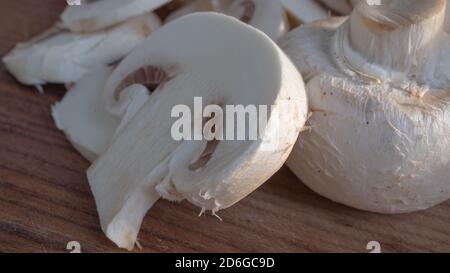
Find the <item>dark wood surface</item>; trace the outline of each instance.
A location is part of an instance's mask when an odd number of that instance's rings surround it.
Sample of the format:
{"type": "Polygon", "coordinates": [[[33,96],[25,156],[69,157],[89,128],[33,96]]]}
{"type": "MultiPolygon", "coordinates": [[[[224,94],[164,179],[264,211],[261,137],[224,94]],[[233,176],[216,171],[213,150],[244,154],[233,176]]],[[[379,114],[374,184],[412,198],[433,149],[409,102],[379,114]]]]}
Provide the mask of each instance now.
{"type": "MultiPolygon", "coordinates": [[[[285,167],[261,188],[233,207],[220,212],[223,222],[211,216],[197,217],[199,210],[188,203],[175,204],[160,200],[151,210],[144,221],[139,238],[144,252],[355,252],[367,252],[366,246],[369,241],[380,241],[383,252],[401,252],[418,251],[423,252],[450,251],[450,202],[423,212],[405,215],[389,216],[362,212],[333,203],[311,192],[285,167]]],[[[0,252],[65,252],[68,241],[79,241],[83,252],[120,251],[102,234],[93,198],[84,173],[90,164],[75,151],[53,124],[50,114],[50,106],[62,97],[65,89],[61,86],[45,86],[45,94],[40,94],[34,89],[20,85],[6,72],[4,66],[0,64],[0,252]]],[[[4,56],[18,41],[24,41],[52,25],[65,5],[64,0],[0,0],[0,55],[4,56]]]]}

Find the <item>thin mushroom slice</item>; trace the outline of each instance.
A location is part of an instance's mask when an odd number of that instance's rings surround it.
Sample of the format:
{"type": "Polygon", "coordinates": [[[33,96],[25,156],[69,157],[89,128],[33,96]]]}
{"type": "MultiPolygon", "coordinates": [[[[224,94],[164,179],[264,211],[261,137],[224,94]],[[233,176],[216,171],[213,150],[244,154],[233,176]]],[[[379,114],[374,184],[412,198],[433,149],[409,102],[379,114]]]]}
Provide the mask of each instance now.
{"type": "Polygon", "coordinates": [[[251,25],[262,31],[275,41],[285,33],[286,33],[289,28],[286,15],[284,11],[283,7],[279,1],[267,0],[235,0],[229,7],[219,11],[228,15],[235,17],[243,22],[251,25]]]}
{"type": "Polygon", "coordinates": [[[105,103],[110,112],[120,116],[137,88],[141,87],[157,78],[161,81],[158,86],[153,85],[149,99],[116,136],[106,152],[90,167],[87,173],[89,182],[96,201],[102,228],[108,237],[121,248],[133,249],[142,220],[147,211],[161,197],[174,201],[187,200],[205,210],[217,211],[231,206],[249,194],[267,180],[282,166],[306,120],[307,112],[307,101],[301,76],[290,61],[271,39],[261,32],[231,17],[215,13],[198,13],[185,16],[166,25],[124,59],[109,78],[104,91],[105,103]],[[262,106],[268,107],[267,124],[259,126],[261,138],[242,140],[220,137],[220,133],[234,135],[235,122],[227,126],[218,122],[212,126],[210,122],[232,117],[234,113],[221,115],[219,110],[238,104],[243,107],[262,106]],[[182,126],[176,116],[187,110],[194,114],[189,121],[182,126]],[[180,139],[177,132],[194,122],[193,133],[180,139]],[[132,84],[129,80],[140,71],[149,71],[143,81],[132,84]],[[197,120],[207,128],[212,128],[202,135],[202,129],[195,125],[197,120]],[[189,140],[189,136],[198,136],[200,131],[200,140],[189,140]],[[203,115],[201,108],[202,104],[205,108],[203,115]]]}
{"type": "Polygon", "coordinates": [[[77,150],[88,160],[93,161],[106,150],[111,139],[119,124],[119,120],[106,111],[102,99],[102,92],[108,78],[112,72],[112,68],[98,68],[91,74],[82,78],[71,88],[68,91],[61,102],[56,103],[52,108],[52,116],[58,128],[64,132],[68,139],[77,150]]]}
{"type": "Polygon", "coordinates": [[[290,19],[290,23],[291,29],[304,23],[309,23],[318,20],[326,19],[329,15],[328,13],[320,4],[313,0],[304,0],[300,1],[296,0],[281,0],[281,2],[288,13],[290,19]]]}
{"type": "Polygon", "coordinates": [[[80,5],[68,6],[64,11],[61,16],[62,25],[66,28],[73,32],[90,32],[102,30],[120,23],[124,22],[133,17],[141,15],[151,12],[160,7],[170,2],[169,0],[99,0],[97,1],[89,1],[80,5]]]}
{"type": "Polygon", "coordinates": [[[160,26],[160,22],[156,15],[150,13],[132,19],[127,22],[105,31],[88,34],[76,34],[58,29],[46,32],[45,35],[41,35],[24,44],[20,44],[7,55],[3,59],[7,69],[23,84],[32,85],[41,85],[47,83],[70,83],[75,82],[83,76],[87,74],[97,67],[111,64],[127,55],[135,46],[139,44],[155,30],[160,26]]]}
{"type": "Polygon", "coordinates": [[[149,94],[148,90],[144,87],[135,89],[135,95],[128,105],[124,116],[120,119],[113,115],[107,111],[102,96],[107,80],[113,71],[113,67],[104,67],[96,69],[90,74],[82,78],[70,88],[64,97],[61,101],[52,106],[52,116],[57,128],[63,131],[76,150],[87,159],[92,162],[96,160],[100,155],[106,151],[115,134],[121,131],[126,124],[142,106],[148,98],[149,94]]]}
{"type": "Polygon", "coordinates": [[[349,19],[335,29],[325,28],[313,24],[298,28],[287,35],[280,44],[307,79],[307,89],[312,116],[308,121],[310,129],[302,133],[287,163],[296,175],[314,191],[332,200],[355,208],[382,213],[405,213],[429,208],[450,198],[450,80],[450,38],[443,31],[445,0],[385,0],[379,5],[371,5],[365,2],[358,4],[349,19]]]}

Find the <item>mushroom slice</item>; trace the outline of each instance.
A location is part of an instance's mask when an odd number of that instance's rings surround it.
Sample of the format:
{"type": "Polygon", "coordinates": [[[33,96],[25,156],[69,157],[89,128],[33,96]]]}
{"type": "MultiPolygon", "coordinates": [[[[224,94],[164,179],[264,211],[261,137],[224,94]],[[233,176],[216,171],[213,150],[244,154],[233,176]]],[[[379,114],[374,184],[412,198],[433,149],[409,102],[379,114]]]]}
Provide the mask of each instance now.
{"type": "Polygon", "coordinates": [[[64,31],[59,28],[53,29],[25,44],[20,44],[2,59],[7,68],[18,80],[24,84],[33,85],[41,85],[48,82],[53,83],[68,83],[75,82],[96,67],[110,64],[122,58],[130,52],[134,47],[140,43],[156,29],[160,26],[160,22],[156,15],[150,13],[134,18],[123,24],[105,31],[88,34],[76,34],[64,31]]]}
{"type": "Polygon", "coordinates": [[[296,0],[281,0],[281,2],[287,11],[290,19],[291,29],[301,24],[305,23],[309,23],[318,20],[325,19],[328,17],[328,13],[320,4],[313,0],[304,0],[300,1],[296,0]]]}
{"type": "Polygon", "coordinates": [[[165,20],[165,22],[169,22],[186,15],[196,12],[200,12],[215,11],[215,6],[212,0],[194,0],[169,15],[165,20]]]}
{"type": "Polygon", "coordinates": [[[346,15],[350,14],[353,9],[354,6],[357,0],[317,0],[318,2],[322,4],[328,8],[333,12],[342,15],[346,15]]]}
{"type": "Polygon", "coordinates": [[[97,69],[92,73],[79,80],[66,94],[61,102],[55,104],[52,108],[52,116],[58,128],[63,131],[74,147],[85,157],[92,162],[101,154],[105,151],[109,144],[113,135],[119,124],[119,120],[106,111],[102,98],[102,92],[105,86],[106,82],[113,69],[106,67],[97,69]]]}
{"type": "Polygon", "coordinates": [[[149,208],[161,197],[175,201],[186,199],[204,210],[218,211],[234,204],[252,192],[276,172],[287,158],[306,119],[307,113],[307,101],[301,76],[294,66],[279,48],[263,33],[228,16],[215,13],[199,13],[185,16],[166,25],[124,59],[114,71],[106,84],[104,95],[107,109],[119,116],[123,105],[132,95],[137,86],[145,86],[152,93],[144,105],[115,137],[108,149],[89,169],[87,173],[89,182],[96,201],[102,228],[108,237],[120,247],[128,249],[133,248],[143,218],[149,208]],[[267,120],[262,113],[259,118],[267,121],[266,125],[259,126],[259,138],[242,141],[230,139],[238,130],[234,131],[233,113],[221,115],[217,110],[239,105],[243,107],[257,107],[268,108],[267,120]],[[230,125],[222,126],[218,121],[210,133],[203,134],[202,140],[189,140],[189,136],[180,141],[174,132],[178,132],[177,125],[180,120],[170,117],[179,115],[177,108],[188,110],[194,115],[187,124],[194,120],[194,136],[202,135],[202,128],[195,125],[196,121],[202,122],[202,117],[211,116],[205,122],[206,129],[212,120],[231,120],[230,125]],[[228,137],[221,138],[219,132],[224,132],[228,137]],[[198,104],[205,106],[204,115],[198,104]]]}
{"type": "Polygon", "coordinates": [[[68,6],[64,11],[61,16],[62,25],[66,28],[73,32],[89,32],[102,30],[123,22],[130,18],[150,12],[165,4],[169,3],[170,0],[100,0],[95,1],[89,1],[80,5],[68,6]]]}
{"type": "Polygon", "coordinates": [[[265,33],[272,39],[276,41],[281,36],[286,33],[289,28],[286,15],[284,11],[283,7],[279,1],[267,0],[235,0],[229,7],[219,11],[239,19],[243,22],[252,25],[265,33]]]}
{"type": "Polygon", "coordinates": [[[316,25],[301,27],[288,34],[280,44],[307,79],[307,89],[312,115],[308,121],[311,129],[302,133],[287,164],[303,182],[316,192],[337,202],[360,209],[382,213],[405,213],[428,208],[450,199],[450,69],[450,39],[443,31],[445,0],[383,0],[380,5],[370,5],[365,2],[358,4],[348,20],[336,29],[322,28],[316,25]]]}

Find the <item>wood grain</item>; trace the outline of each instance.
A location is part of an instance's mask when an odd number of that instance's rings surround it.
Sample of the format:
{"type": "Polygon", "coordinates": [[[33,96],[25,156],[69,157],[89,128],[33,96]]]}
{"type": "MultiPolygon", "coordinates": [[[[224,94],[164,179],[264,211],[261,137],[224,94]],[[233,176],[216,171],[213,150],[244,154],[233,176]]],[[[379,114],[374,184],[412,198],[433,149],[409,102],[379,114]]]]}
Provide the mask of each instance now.
{"type": "MultiPolygon", "coordinates": [[[[333,203],[311,192],[285,167],[262,187],[234,207],[220,212],[224,223],[211,216],[197,217],[199,210],[186,202],[175,204],[160,200],[145,219],[139,238],[145,252],[367,252],[366,246],[369,241],[376,240],[380,242],[384,252],[405,252],[416,251],[425,252],[450,251],[450,202],[423,212],[405,215],[389,216],[362,212],[333,203]]],[[[112,252],[119,251],[101,232],[94,201],[85,176],[86,169],[89,165],[71,146],[53,124],[50,114],[50,106],[64,95],[63,86],[46,86],[43,96],[32,88],[19,85],[5,70],[2,64],[0,68],[0,252],[65,252],[66,243],[73,240],[80,241],[83,252],[112,252]]],[[[63,0],[0,0],[0,56],[4,54],[18,42],[23,41],[42,31],[54,23],[65,4],[63,0]]]]}

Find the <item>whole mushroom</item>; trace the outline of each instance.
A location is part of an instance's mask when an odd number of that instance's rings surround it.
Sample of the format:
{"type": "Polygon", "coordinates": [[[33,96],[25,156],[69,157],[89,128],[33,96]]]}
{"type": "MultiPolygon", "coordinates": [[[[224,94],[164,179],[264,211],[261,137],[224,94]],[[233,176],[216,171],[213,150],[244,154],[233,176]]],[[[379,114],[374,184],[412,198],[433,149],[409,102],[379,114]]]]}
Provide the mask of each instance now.
{"type": "Polygon", "coordinates": [[[369,1],[360,1],[348,20],[332,29],[313,24],[293,30],[279,43],[305,76],[312,115],[309,121],[309,130],[301,134],[294,150],[288,161],[288,165],[303,182],[316,192],[332,200],[359,209],[382,213],[405,213],[429,208],[450,199],[450,37],[443,30],[446,2],[442,0],[381,0],[378,6],[369,1]]]}

